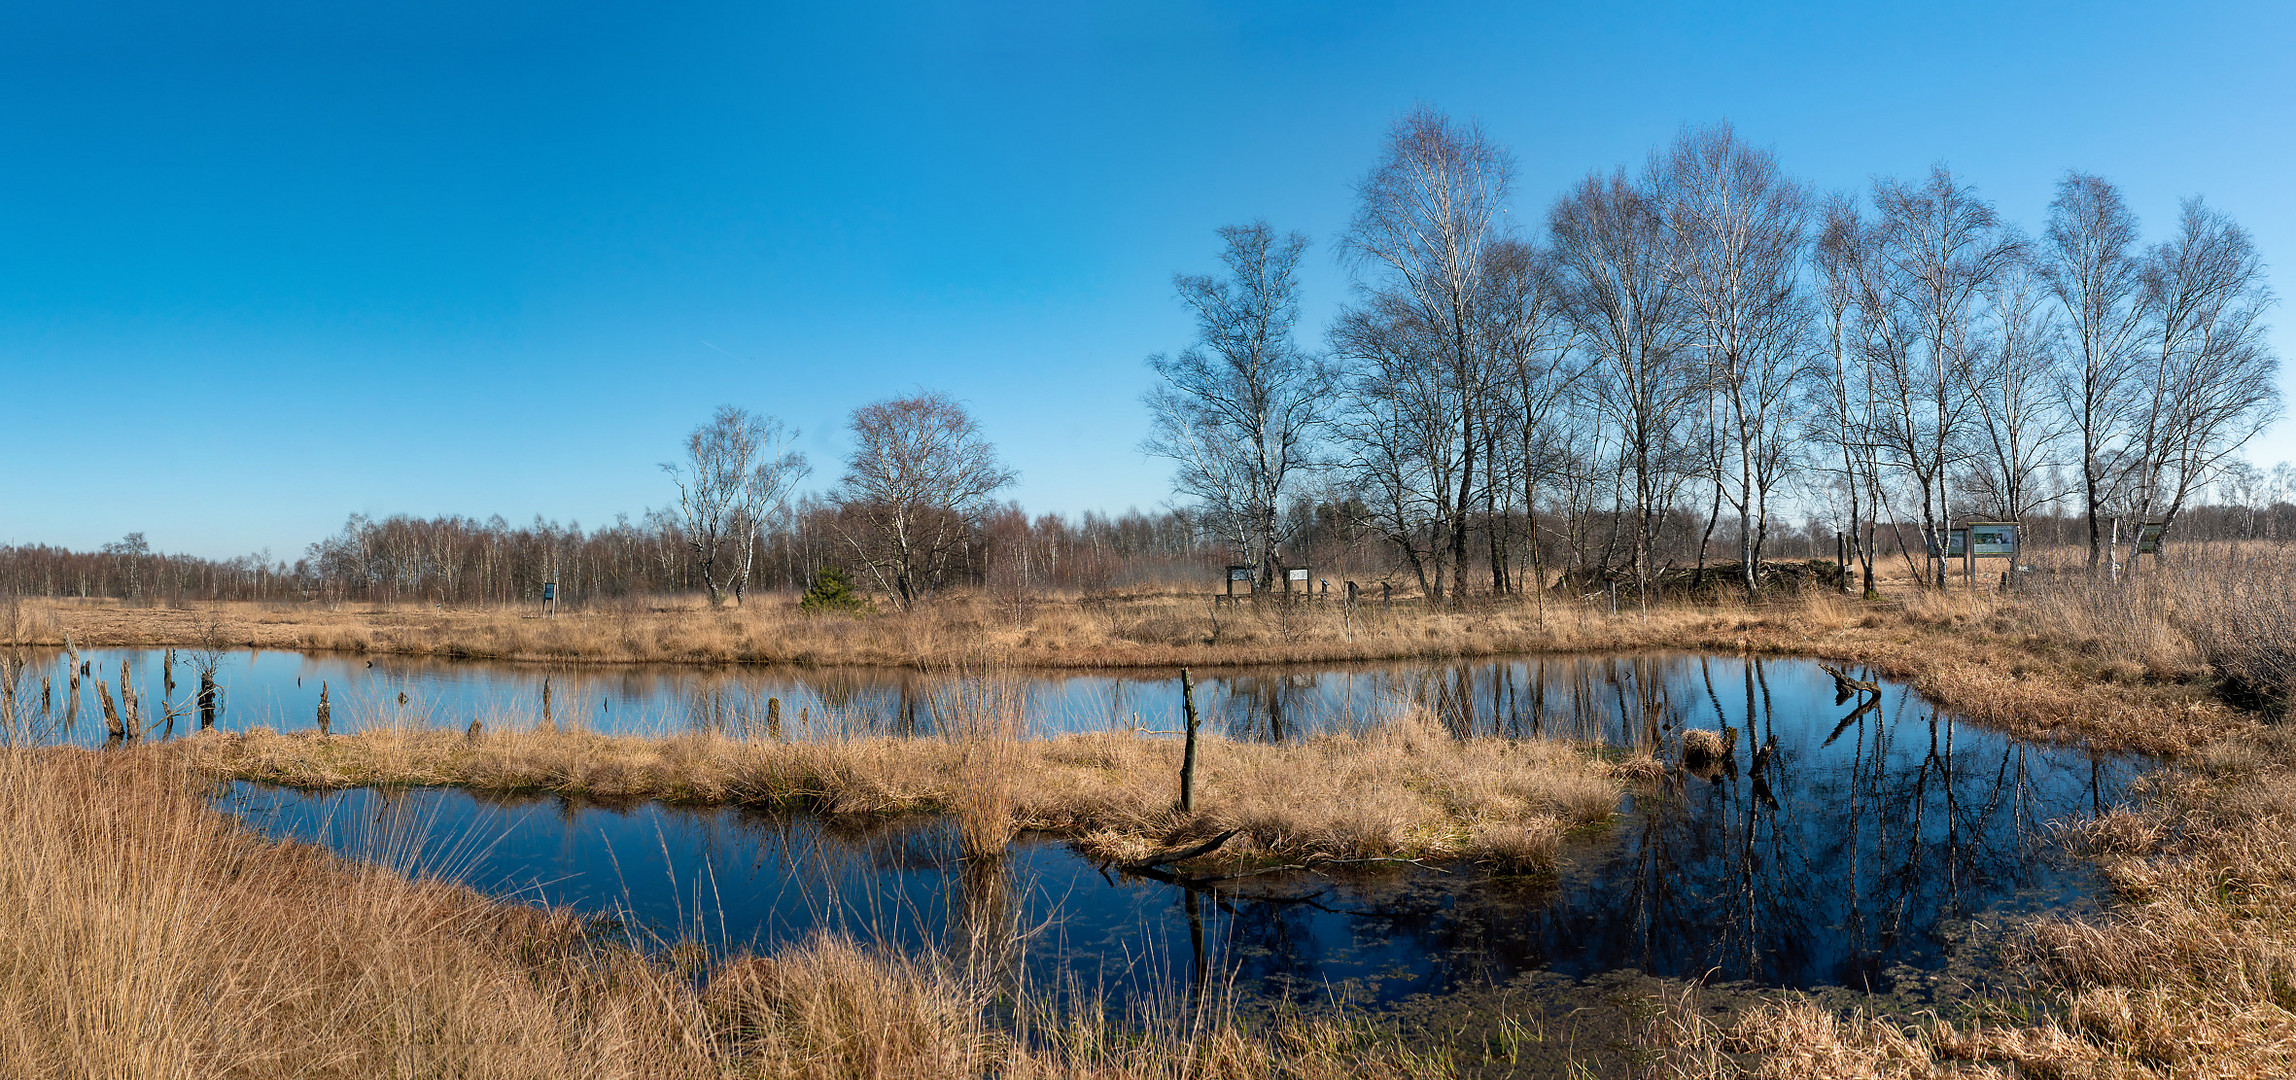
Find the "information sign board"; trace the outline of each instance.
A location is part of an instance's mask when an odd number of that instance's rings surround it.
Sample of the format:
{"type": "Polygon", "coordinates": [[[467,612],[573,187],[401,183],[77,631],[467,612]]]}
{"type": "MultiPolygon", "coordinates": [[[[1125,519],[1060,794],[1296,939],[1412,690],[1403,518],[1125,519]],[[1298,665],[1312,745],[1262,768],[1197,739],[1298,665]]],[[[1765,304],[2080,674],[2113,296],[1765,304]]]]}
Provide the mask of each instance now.
{"type": "Polygon", "coordinates": [[[1971,556],[1978,558],[2000,557],[2014,558],[2017,548],[2016,533],[2017,523],[1987,522],[1969,524],[1971,556]]]}
{"type": "Polygon", "coordinates": [[[2165,529],[2165,521],[2147,521],[2141,527],[2136,547],[2136,554],[2158,554],[2162,535],[2165,529]]]}

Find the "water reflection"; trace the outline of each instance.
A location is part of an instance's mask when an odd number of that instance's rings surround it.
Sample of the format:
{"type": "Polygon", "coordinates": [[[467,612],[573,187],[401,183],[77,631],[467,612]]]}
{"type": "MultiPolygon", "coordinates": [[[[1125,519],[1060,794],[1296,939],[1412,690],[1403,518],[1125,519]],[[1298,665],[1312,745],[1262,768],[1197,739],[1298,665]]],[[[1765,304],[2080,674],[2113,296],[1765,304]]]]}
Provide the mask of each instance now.
{"type": "MultiPolygon", "coordinates": [[[[58,653],[38,658],[26,678],[54,684],[44,706],[63,740],[89,744],[105,737],[95,682],[125,665],[150,720],[179,717],[178,734],[198,723],[228,730],[310,730],[322,686],[332,693],[334,731],[381,725],[437,725],[460,731],[475,719],[490,730],[549,726],[641,735],[707,731],[745,739],[804,739],[863,734],[924,734],[932,732],[932,696],[948,687],[952,676],[901,670],[497,664],[404,658],[238,652],[221,657],[209,692],[169,679],[164,650],[104,650],[82,653],[87,679],[58,653]]],[[[1631,654],[1275,668],[1201,669],[1196,700],[1211,729],[1235,739],[1286,741],[1371,727],[1412,708],[1424,708],[1459,735],[1580,738],[1636,750],[1659,750],[1697,714],[1713,714],[1748,681],[1757,696],[1783,671],[1797,700],[1832,685],[1809,661],[1767,661],[1741,672],[1738,660],[1707,660],[1680,654],[1631,654]]],[[[1037,733],[1091,730],[1171,730],[1180,727],[1177,671],[1142,670],[1111,674],[1036,670],[1022,677],[1030,724],[1037,733]]]]}
{"type": "MultiPolygon", "coordinates": [[[[966,865],[939,822],[907,822],[861,831],[809,818],[560,803],[487,803],[449,791],[405,795],[469,853],[455,873],[477,884],[601,910],[624,909],[649,927],[692,927],[696,911],[724,943],[768,946],[819,926],[866,927],[909,946],[944,948],[1003,971],[1172,990],[1232,978],[1253,994],[1320,993],[1333,986],[1375,1001],[1482,984],[1539,969],[1580,976],[1621,969],[1792,986],[1897,987],[1906,972],[1940,969],[1971,945],[1971,929],[2019,911],[2080,907],[2099,895],[2094,870],[2056,855],[2044,825],[2115,805],[2143,762],[2069,747],[2028,745],[1939,711],[1899,684],[1837,694],[1836,678],[1812,662],[1685,656],[1639,656],[1229,675],[1215,713],[1230,732],[1277,740],[1360,722],[1408,703],[1423,703],[1461,734],[1564,735],[1653,752],[1672,764],[1662,780],[1633,790],[1616,825],[1570,840],[1561,872],[1550,879],[1494,878],[1469,867],[1358,878],[1257,878],[1208,888],[1102,872],[1054,843],[1025,839],[1005,863],[966,865]],[[1686,767],[1688,732],[1716,733],[1728,750],[1686,767]]],[[[297,796],[239,790],[265,828],[359,850],[339,823],[375,813],[373,793],[297,796]]],[[[1152,682],[1124,679],[1104,683],[1134,715],[1153,712],[1152,682]]],[[[712,720],[751,730],[758,712],[736,701],[712,720]]]]}

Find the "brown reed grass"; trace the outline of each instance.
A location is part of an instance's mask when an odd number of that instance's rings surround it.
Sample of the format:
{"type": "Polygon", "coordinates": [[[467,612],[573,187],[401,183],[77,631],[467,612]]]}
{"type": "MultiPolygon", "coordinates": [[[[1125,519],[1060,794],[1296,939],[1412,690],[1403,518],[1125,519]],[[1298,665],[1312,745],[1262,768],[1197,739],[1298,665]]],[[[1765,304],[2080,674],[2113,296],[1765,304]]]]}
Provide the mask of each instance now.
{"type": "Polygon", "coordinates": [[[1362,1021],[1344,1016],[1249,1024],[1225,1002],[1179,1016],[1146,1012],[1117,1023],[1091,999],[1073,1003],[998,987],[958,968],[833,937],[725,965],[704,979],[594,931],[567,913],[498,902],[438,880],[412,880],[386,866],[347,862],[308,846],[264,842],[202,801],[175,760],[156,752],[0,751],[0,831],[10,842],[0,879],[0,1061],[10,1077],[266,1078],[277,1077],[1097,1077],[1414,1077],[1442,1075],[1441,1063],[1414,1055],[1362,1021]]]}
{"type": "Polygon", "coordinates": [[[476,736],[433,728],[372,728],[350,736],[204,733],[166,746],[203,774],[312,788],[382,785],[452,785],[484,790],[545,791],[572,796],[806,808],[829,814],[953,813],[973,854],[999,852],[1013,829],[1037,830],[1069,840],[1089,854],[1121,862],[1236,829],[1215,862],[1358,858],[1492,859],[1513,868],[1549,864],[1565,830],[1609,820],[1618,806],[1622,783],[1589,749],[1561,742],[1454,738],[1428,717],[1415,713],[1364,735],[1327,735],[1289,746],[1202,739],[1197,813],[1177,813],[1170,796],[1181,750],[1178,741],[1115,731],[1019,740],[1003,719],[984,715],[980,732],[941,738],[856,737],[794,742],[745,740],[704,733],[654,738],[490,726],[476,736]]]}
{"type": "Polygon", "coordinates": [[[953,782],[946,802],[959,827],[961,852],[967,859],[1001,858],[1018,828],[1016,789],[1028,764],[1021,742],[1026,733],[1024,685],[1008,672],[956,679],[937,688],[931,702],[937,732],[953,747],[953,782]]]}

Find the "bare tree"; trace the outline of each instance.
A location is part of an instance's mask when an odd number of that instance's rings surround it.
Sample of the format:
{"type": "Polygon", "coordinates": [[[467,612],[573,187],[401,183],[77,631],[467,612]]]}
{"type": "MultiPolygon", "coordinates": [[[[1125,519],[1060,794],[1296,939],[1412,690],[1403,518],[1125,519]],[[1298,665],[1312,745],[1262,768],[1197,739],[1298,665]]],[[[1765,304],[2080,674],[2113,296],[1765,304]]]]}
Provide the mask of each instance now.
{"type": "Polygon", "coordinates": [[[685,461],[660,465],[679,489],[675,520],[691,550],[712,606],[722,605],[725,591],[734,590],[738,601],[751,570],[758,532],[766,515],[781,504],[810,469],[801,453],[785,448],[796,432],[786,430],[780,420],[727,405],[718,407],[711,420],[687,434],[685,461]]]}
{"type": "Polygon", "coordinates": [[[1590,403],[1616,441],[1618,521],[1631,529],[1631,565],[1645,597],[1654,571],[1653,550],[1667,509],[1683,483],[1688,457],[1683,418],[1697,399],[1698,385],[1691,370],[1680,299],[1675,290],[1664,222],[1648,193],[1621,173],[1589,176],[1558,201],[1548,216],[1557,299],[1581,344],[1597,358],[1588,387],[1590,403]]]}
{"type": "Polygon", "coordinates": [[[1873,532],[1878,515],[1879,481],[1872,430],[1875,401],[1865,310],[1871,243],[1868,227],[1850,197],[1836,196],[1828,201],[1814,255],[1821,282],[1822,330],[1830,363],[1811,415],[1814,429],[1840,453],[1842,490],[1847,503],[1851,552],[1862,568],[1864,594],[1876,596],[1873,532]]]}
{"type": "Polygon", "coordinates": [[[1348,358],[1350,370],[1344,384],[1344,404],[1335,424],[1335,443],[1341,451],[1338,462],[1365,506],[1369,524],[1388,540],[1428,597],[1445,596],[1445,566],[1441,559],[1443,532],[1449,508],[1445,498],[1458,465],[1453,387],[1441,367],[1427,360],[1440,346],[1431,340],[1440,333],[1425,323],[1414,305],[1396,295],[1373,295],[1363,304],[1344,312],[1332,332],[1333,350],[1348,358]]]}
{"type": "Polygon", "coordinates": [[[845,541],[888,596],[904,609],[912,609],[931,591],[969,540],[972,528],[989,508],[992,494],[1012,483],[1018,475],[1002,464],[966,409],[942,392],[921,392],[856,408],[849,423],[855,442],[838,495],[838,527],[845,541]]]}
{"type": "Polygon", "coordinates": [[[1435,365],[1449,385],[1443,397],[1444,421],[1457,448],[1455,475],[1437,477],[1445,486],[1432,493],[1455,588],[1463,587],[1468,545],[1468,517],[1474,504],[1481,417],[1493,379],[1488,343],[1478,338],[1477,301],[1485,296],[1486,249],[1512,180],[1513,161],[1474,124],[1460,124],[1424,105],[1410,111],[1390,129],[1382,161],[1357,188],[1358,208],[1345,242],[1348,253],[1371,274],[1364,287],[1388,309],[1408,308],[1411,321],[1423,330],[1409,339],[1434,350],[1423,359],[1435,365]]]}
{"type": "Polygon", "coordinates": [[[1299,317],[1297,267],[1309,241],[1297,233],[1279,237],[1263,222],[1220,229],[1228,277],[1176,275],[1175,287],[1197,320],[1198,342],[1176,356],[1156,355],[1148,361],[1166,383],[1146,397],[1154,428],[1143,449],[1176,462],[1175,489],[1202,505],[1209,522],[1260,569],[1263,585],[1277,580],[1280,544],[1287,538],[1281,508],[1317,430],[1326,422],[1336,378],[1331,366],[1297,348],[1291,332],[1299,317]]]}
{"type": "Polygon", "coordinates": [[[2058,462],[2055,455],[2071,426],[2069,413],[2058,407],[2059,388],[2073,383],[2063,359],[2063,339],[2048,295],[2053,289],[2023,260],[2007,264],[1985,291],[1991,329],[1962,371],[1978,422],[1972,426],[1964,485],[1968,493],[1982,503],[1981,512],[2004,520],[2022,520],[2059,495],[2043,489],[2042,476],[2058,462]]]}
{"type": "Polygon", "coordinates": [[[2082,498],[2087,527],[2090,570],[2095,573],[2103,553],[2102,516],[2114,493],[2108,487],[2122,469],[2116,457],[2121,450],[2130,411],[2123,390],[2138,360],[2143,321],[2141,264],[2131,249],[2139,238],[2137,224],[2112,184],[2094,175],[2070,172],[2059,183],[2043,245],[2043,264],[2051,290],[2065,313],[2071,357],[2060,373],[2058,398],[2080,441],[2082,498]]]}
{"type": "Polygon", "coordinates": [[[2264,314],[2274,301],[2261,259],[2247,231],[2193,197],[2183,203],[2177,236],[2154,247],[2145,258],[2142,301],[2150,329],[2147,353],[2134,382],[2142,388],[2132,429],[2126,490],[2132,516],[2137,522],[2157,517],[2171,525],[2189,497],[2209,484],[2224,462],[2278,416],[2277,359],[2265,339],[2264,314]]]}
{"type": "Polygon", "coordinates": [[[1959,459],[1961,429],[1969,412],[1963,368],[1968,362],[1980,293],[2022,251],[2016,238],[2004,231],[1992,207],[1940,165],[1918,186],[1890,180],[1876,182],[1875,195],[1880,221],[1867,291],[1874,316],[1867,322],[1885,331],[1871,338],[1888,407],[1876,428],[1882,442],[1918,489],[1923,533],[1931,553],[1932,581],[1943,583],[1945,536],[1950,516],[1947,493],[1948,471],[1959,459]]]}
{"type": "Polygon", "coordinates": [[[1784,176],[1771,152],[1746,146],[1726,124],[1686,132],[1652,164],[1658,209],[1667,229],[1670,266],[1694,344],[1704,356],[1706,385],[1716,401],[1720,433],[1713,452],[1715,490],[1738,511],[1740,575],[1747,591],[1758,589],[1758,568],[1769,517],[1769,500],[1792,458],[1784,414],[1799,379],[1808,371],[1807,340],[1808,312],[1798,287],[1809,201],[1806,189],[1784,176]]]}
{"type": "Polygon", "coordinates": [[[1479,336],[1489,343],[1496,366],[1498,389],[1485,429],[1489,436],[1492,482],[1487,484],[1494,591],[1505,591],[1505,501],[1501,474],[1510,471],[1519,491],[1531,543],[1532,573],[1543,588],[1544,574],[1537,562],[1536,523],[1540,494],[1573,464],[1567,412],[1573,397],[1595,360],[1573,346],[1577,339],[1559,304],[1547,252],[1531,244],[1506,239],[1490,246],[1484,278],[1486,297],[1477,307],[1484,324],[1479,336]]]}

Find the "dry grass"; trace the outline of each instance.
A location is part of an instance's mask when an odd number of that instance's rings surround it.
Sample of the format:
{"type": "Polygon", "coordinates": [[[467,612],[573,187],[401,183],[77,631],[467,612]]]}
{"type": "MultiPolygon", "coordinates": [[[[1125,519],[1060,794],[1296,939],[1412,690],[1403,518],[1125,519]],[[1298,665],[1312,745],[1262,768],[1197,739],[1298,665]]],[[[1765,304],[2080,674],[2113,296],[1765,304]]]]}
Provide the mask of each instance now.
{"type": "Polygon", "coordinates": [[[571,915],[497,903],[455,885],[408,879],[387,867],[348,863],[312,848],[263,842],[202,802],[170,759],[150,752],[49,751],[0,753],[0,829],[10,840],[0,885],[0,1061],[10,1077],[1002,1077],[1392,1077],[1437,1075],[1441,1070],[1360,1023],[1337,1017],[1248,1027],[1225,1006],[1115,1021],[1086,1001],[1069,1006],[1010,990],[938,961],[892,955],[836,937],[728,965],[703,979],[590,932],[571,915]]]}
{"type": "Polygon", "coordinates": [[[963,855],[973,859],[1002,857],[1019,824],[1016,789],[1028,764],[1022,741],[1026,731],[1024,685],[1007,672],[946,683],[936,691],[932,706],[940,736],[954,747],[953,784],[945,803],[958,822],[963,855]]]}
{"type": "Polygon", "coordinates": [[[1412,715],[1364,735],[1324,736],[1288,746],[1204,738],[1200,754],[1198,811],[1188,816],[1174,810],[1179,742],[1125,733],[1089,733],[1021,741],[991,718],[979,721],[986,732],[933,739],[862,737],[806,742],[748,741],[708,733],[659,738],[493,728],[475,737],[431,728],[380,728],[348,736],[208,733],[164,747],[206,774],[313,788],[438,784],[490,790],[544,791],[597,798],[801,807],[829,814],[955,813],[975,855],[998,851],[1013,828],[1050,832],[1099,857],[1128,862],[1174,844],[1241,830],[1215,860],[1236,861],[1367,858],[1489,859],[1511,868],[1549,864],[1564,829],[1608,820],[1618,806],[1622,783],[1586,748],[1559,742],[1453,738],[1425,715],[1412,715]]]}

